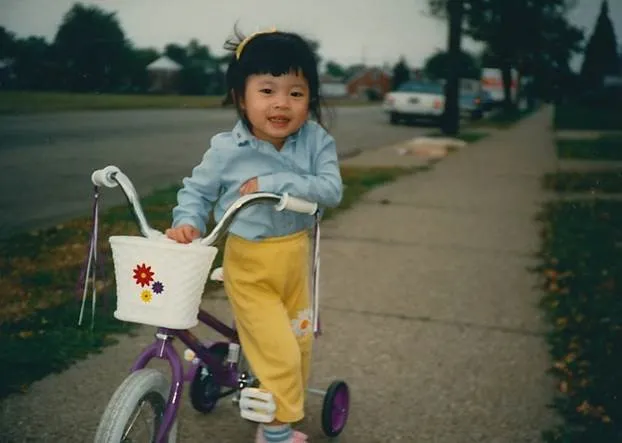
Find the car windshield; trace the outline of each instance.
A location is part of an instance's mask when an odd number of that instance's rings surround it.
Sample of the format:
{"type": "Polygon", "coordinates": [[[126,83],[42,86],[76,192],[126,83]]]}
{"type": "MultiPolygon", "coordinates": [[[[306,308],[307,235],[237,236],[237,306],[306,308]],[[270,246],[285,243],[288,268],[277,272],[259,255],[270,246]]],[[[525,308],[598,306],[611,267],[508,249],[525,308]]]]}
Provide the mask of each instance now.
{"type": "Polygon", "coordinates": [[[436,94],[443,94],[443,88],[442,84],[434,83],[412,82],[408,82],[401,85],[396,91],[403,92],[414,92],[436,94]]]}

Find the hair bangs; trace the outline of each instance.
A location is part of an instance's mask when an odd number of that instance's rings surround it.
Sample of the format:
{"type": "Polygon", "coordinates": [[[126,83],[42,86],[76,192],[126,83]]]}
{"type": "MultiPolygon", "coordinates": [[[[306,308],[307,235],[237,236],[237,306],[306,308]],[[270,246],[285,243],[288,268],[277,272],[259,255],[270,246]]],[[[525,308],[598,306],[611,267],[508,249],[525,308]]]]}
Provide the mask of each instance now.
{"type": "Polygon", "coordinates": [[[239,62],[240,72],[243,78],[258,74],[268,74],[276,76],[290,74],[303,75],[309,83],[312,96],[317,91],[318,83],[316,61],[313,53],[308,50],[303,41],[280,34],[266,34],[251,40],[242,52],[239,62]]]}

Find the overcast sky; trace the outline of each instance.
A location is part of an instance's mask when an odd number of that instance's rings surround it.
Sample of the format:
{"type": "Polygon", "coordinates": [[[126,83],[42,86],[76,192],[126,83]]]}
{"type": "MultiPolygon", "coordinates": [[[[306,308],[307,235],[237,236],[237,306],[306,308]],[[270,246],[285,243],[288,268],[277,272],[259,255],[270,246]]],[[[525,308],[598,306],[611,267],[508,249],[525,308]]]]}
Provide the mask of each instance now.
{"type": "MultiPolygon", "coordinates": [[[[169,42],[185,44],[194,37],[210,47],[212,53],[221,54],[223,43],[231,32],[237,19],[243,31],[250,32],[274,25],[284,30],[293,30],[320,41],[320,53],[326,59],[333,59],[345,65],[364,61],[369,64],[395,63],[402,54],[411,66],[421,66],[425,58],[437,49],[446,47],[447,31],[443,22],[426,16],[427,0],[175,0],[84,0],[83,4],[95,4],[108,11],[115,11],[128,38],[137,46],[161,49],[169,42]]],[[[75,1],[71,0],[0,0],[0,24],[21,37],[32,35],[42,36],[51,41],[63,16],[75,1]]],[[[601,0],[579,0],[577,7],[570,16],[571,21],[591,33],[601,4],[601,0]]],[[[622,0],[609,0],[610,10],[619,44],[622,44],[622,0]]],[[[476,49],[480,46],[467,41],[462,44],[466,50],[476,49]]]]}

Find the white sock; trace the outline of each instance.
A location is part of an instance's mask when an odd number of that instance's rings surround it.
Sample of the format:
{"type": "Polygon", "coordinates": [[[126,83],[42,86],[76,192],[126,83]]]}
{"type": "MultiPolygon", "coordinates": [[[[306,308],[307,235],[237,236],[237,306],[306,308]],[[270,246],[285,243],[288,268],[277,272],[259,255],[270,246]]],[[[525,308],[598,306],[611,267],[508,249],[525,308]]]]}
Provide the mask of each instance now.
{"type": "Polygon", "coordinates": [[[265,440],[269,443],[287,443],[292,440],[293,432],[291,425],[287,424],[283,424],[279,425],[263,425],[262,430],[265,440]]]}

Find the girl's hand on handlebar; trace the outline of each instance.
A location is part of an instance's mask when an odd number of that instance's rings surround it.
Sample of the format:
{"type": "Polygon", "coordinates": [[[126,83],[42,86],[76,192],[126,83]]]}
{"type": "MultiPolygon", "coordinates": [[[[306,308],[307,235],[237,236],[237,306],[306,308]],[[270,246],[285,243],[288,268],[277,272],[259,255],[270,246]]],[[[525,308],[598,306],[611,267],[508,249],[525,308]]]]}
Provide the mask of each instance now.
{"type": "Polygon", "coordinates": [[[164,234],[169,238],[178,242],[179,243],[189,243],[200,236],[200,231],[191,225],[186,224],[176,227],[167,229],[164,234]]]}

